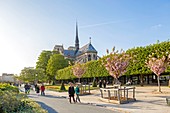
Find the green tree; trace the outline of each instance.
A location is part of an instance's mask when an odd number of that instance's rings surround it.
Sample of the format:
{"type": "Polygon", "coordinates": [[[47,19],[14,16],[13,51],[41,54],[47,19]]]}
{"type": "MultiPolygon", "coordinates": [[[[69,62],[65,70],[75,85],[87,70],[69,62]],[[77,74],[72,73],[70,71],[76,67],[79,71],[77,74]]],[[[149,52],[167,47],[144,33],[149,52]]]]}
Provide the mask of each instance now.
{"type": "Polygon", "coordinates": [[[67,60],[65,59],[63,55],[57,54],[53,54],[50,58],[47,65],[47,74],[49,74],[49,79],[53,81],[55,80],[55,76],[56,76],[58,70],[61,69],[62,69],[68,66],[69,65],[67,60]]]}
{"type": "Polygon", "coordinates": [[[36,82],[37,81],[42,82],[46,82],[47,81],[47,77],[44,73],[43,70],[44,72],[44,70],[40,68],[36,69],[33,67],[25,67],[25,68],[21,70],[20,76],[16,76],[17,79],[20,80],[27,82],[36,82]]]}
{"type": "Polygon", "coordinates": [[[36,80],[38,80],[40,82],[44,82],[48,81],[48,76],[45,74],[43,69],[42,68],[38,68],[37,70],[36,68],[36,80]]]}
{"type": "Polygon", "coordinates": [[[44,74],[46,74],[46,72],[48,61],[52,55],[52,51],[49,51],[43,50],[38,58],[38,61],[36,63],[36,69],[38,69],[39,68],[44,70],[44,74]]]}
{"type": "Polygon", "coordinates": [[[18,79],[26,82],[34,82],[35,81],[36,73],[36,69],[33,68],[35,67],[25,67],[25,68],[21,70],[20,77],[19,75],[18,79]]]}

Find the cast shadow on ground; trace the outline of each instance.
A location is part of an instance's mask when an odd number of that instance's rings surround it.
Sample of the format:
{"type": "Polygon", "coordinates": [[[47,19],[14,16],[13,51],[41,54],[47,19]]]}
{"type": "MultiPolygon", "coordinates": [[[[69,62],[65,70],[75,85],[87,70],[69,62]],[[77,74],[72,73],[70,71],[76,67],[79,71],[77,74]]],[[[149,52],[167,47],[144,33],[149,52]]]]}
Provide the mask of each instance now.
{"type": "Polygon", "coordinates": [[[169,98],[170,98],[170,96],[155,96],[155,97],[166,98],[164,99],[169,98]]]}
{"type": "Polygon", "coordinates": [[[33,98],[43,97],[44,98],[55,98],[62,99],[66,99],[68,97],[63,96],[59,96],[47,95],[44,96],[35,94],[29,94],[26,96],[33,98]]]}
{"type": "Polygon", "coordinates": [[[62,96],[56,96],[50,95],[46,95],[43,97],[52,98],[57,98],[62,99],[66,99],[68,97],[62,96]]]}
{"type": "MultiPolygon", "coordinates": [[[[133,109],[141,109],[141,106],[137,105],[132,105],[135,103],[136,103],[140,102],[138,103],[143,102],[145,101],[138,100],[134,102],[130,102],[125,104],[116,104],[112,103],[106,104],[98,104],[95,106],[104,107],[117,108],[121,108],[130,109],[128,108],[133,109]]],[[[154,108],[150,108],[150,110],[156,110],[154,108]]]]}
{"type": "Polygon", "coordinates": [[[43,102],[35,101],[40,105],[41,105],[42,108],[48,111],[48,113],[58,113],[56,110],[50,107],[44,103],[43,102]]]}

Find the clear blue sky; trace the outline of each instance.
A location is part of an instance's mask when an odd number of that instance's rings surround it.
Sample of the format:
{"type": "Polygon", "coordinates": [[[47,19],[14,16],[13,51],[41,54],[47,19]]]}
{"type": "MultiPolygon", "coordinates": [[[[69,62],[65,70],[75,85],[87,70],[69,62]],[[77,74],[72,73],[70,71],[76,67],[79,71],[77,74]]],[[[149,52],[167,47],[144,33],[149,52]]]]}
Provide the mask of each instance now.
{"type": "Polygon", "coordinates": [[[69,45],[74,45],[75,39],[75,26],[76,20],[78,21],[80,46],[89,43],[89,37],[92,37],[92,43],[98,52],[98,55],[101,56],[106,53],[106,49],[110,49],[114,46],[118,49],[122,48],[126,50],[130,48],[140,46],[144,46],[155,43],[158,40],[163,41],[167,41],[170,37],[170,0],[0,0],[0,53],[1,51],[0,60],[0,73],[20,73],[20,70],[24,68],[24,67],[35,66],[37,59],[40,54],[42,50],[52,50],[55,44],[63,44],[66,49],[69,45]]]}

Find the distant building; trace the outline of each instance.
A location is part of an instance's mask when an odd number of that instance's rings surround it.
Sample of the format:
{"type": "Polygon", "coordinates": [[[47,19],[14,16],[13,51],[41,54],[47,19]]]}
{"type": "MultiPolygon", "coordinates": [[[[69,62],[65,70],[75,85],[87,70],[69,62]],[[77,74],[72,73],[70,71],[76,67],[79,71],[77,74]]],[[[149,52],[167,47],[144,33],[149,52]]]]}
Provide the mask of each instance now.
{"type": "Polygon", "coordinates": [[[15,82],[14,74],[12,74],[2,73],[2,76],[0,76],[0,81],[3,82],[15,82]]]}
{"type": "Polygon", "coordinates": [[[90,42],[82,47],[80,49],[79,46],[79,42],[78,31],[78,27],[76,22],[76,33],[75,46],[69,46],[68,49],[64,49],[63,45],[55,45],[54,49],[52,50],[57,51],[61,54],[66,58],[71,59],[74,61],[76,62],[74,63],[83,63],[93,60],[97,60],[97,56],[98,58],[97,53],[98,53],[91,43],[91,39],[90,37],[90,42]]]}

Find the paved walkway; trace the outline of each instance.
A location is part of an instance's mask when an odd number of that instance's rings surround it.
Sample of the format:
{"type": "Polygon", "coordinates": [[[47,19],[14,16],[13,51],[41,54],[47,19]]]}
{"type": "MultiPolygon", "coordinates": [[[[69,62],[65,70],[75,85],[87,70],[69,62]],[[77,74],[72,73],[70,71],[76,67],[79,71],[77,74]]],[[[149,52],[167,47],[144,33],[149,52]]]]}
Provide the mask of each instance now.
{"type": "Polygon", "coordinates": [[[106,109],[101,108],[103,107],[94,106],[93,104],[93,106],[86,103],[80,103],[70,104],[68,101],[68,99],[57,95],[57,93],[48,91],[46,91],[46,96],[42,96],[35,94],[34,90],[33,92],[32,90],[28,96],[30,98],[34,100],[42,106],[40,107],[42,107],[48,111],[48,113],[120,113],[122,112],[106,109]]]}
{"type": "MultiPolygon", "coordinates": [[[[165,98],[168,97],[170,98],[170,88],[166,87],[161,87],[162,91],[164,92],[166,92],[161,94],[153,93],[153,91],[157,90],[157,86],[146,86],[142,87],[136,87],[136,97],[137,101],[136,102],[132,102],[127,104],[119,104],[121,105],[109,103],[103,102],[99,100],[100,96],[100,91],[98,90],[93,90],[91,95],[80,96],[81,100],[83,103],[87,103],[93,105],[107,107],[105,108],[111,109],[115,111],[118,111],[124,113],[170,113],[170,106],[167,106],[166,103],[165,98]]],[[[65,97],[67,98],[68,96],[67,92],[60,92],[48,91],[47,94],[56,95],[56,96],[65,97]]]]}

